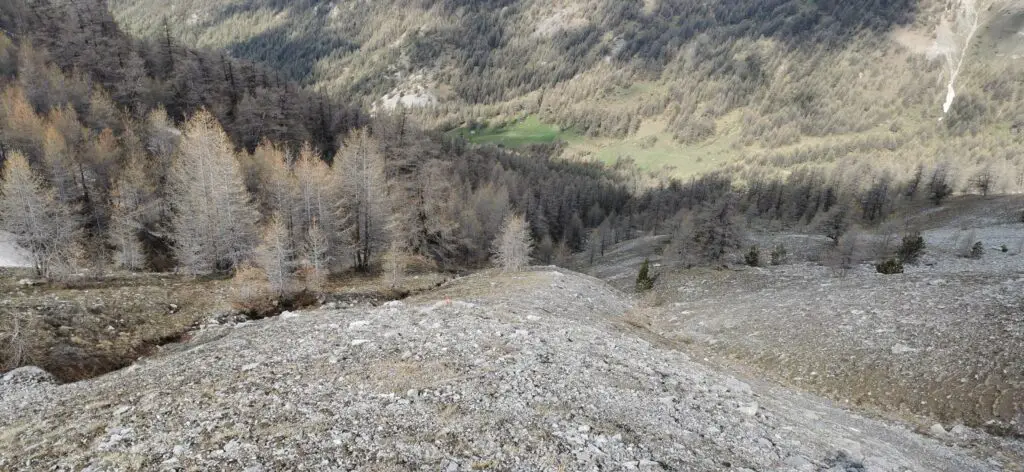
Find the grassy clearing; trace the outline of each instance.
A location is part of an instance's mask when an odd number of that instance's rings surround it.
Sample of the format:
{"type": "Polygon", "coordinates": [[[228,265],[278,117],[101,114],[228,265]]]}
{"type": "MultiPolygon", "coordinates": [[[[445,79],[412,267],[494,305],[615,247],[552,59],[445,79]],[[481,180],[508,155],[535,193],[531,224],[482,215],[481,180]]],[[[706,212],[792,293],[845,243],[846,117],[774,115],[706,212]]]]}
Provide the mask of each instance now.
{"type": "Polygon", "coordinates": [[[684,145],[674,141],[669,133],[664,132],[665,122],[657,120],[649,120],[643,124],[635,135],[625,138],[588,137],[542,122],[534,115],[511,124],[496,128],[485,128],[473,130],[462,128],[452,131],[475,144],[492,144],[513,148],[534,144],[546,144],[561,140],[568,143],[562,157],[593,159],[610,164],[621,158],[631,157],[644,170],[665,172],[672,176],[685,177],[713,170],[727,162],[731,162],[739,153],[731,147],[733,142],[732,134],[703,143],[692,145],[684,145]]]}
{"type": "Polygon", "coordinates": [[[510,148],[514,148],[532,144],[544,144],[553,143],[557,139],[564,138],[565,133],[556,126],[543,123],[533,115],[526,118],[498,128],[484,128],[472,130],[467,128],[461,128],[452,132],[463,136],[470,142],[477,144],[494,144],[510,148]]]}
{"type": "MultiPolygon", "coordinates": [[[[461,128],[453,131],[475,144],[494,144],[510,148],[515,148],[533,144],[547,144],[560,140],[568,144],[561,156],[570,159],[591,159],[610,164],[621,158],[632,158],[641,169],[667,177],[686,178],[710,172],[767,149],[756,145],[747,147],[738,146],[742,129],[742,113],[737,111],[721,117],[717,123],[717,132],[714,138],[699,143],[687,144],[677,142],[666,130],[667,123],[659,118],[646,120],[633,135],[623,138],[598,137],[586,136],[542,122],[534,115],[501,127],[475,129],[461,128]]],[[[884,127],[860,133],[825,137],[804,137],[798,143],[772,149],[775,153],[874,136],[882,138],[892,133],[884,127]]],[[[643,93],[633,90],[627,94],[643,93]]]]}
{"type": "Polygon", "coordinates": [[[683,178],[711,171],[739,156],[740,152],[732,147],[734,140],[732,133],[702,143],[689,145],[676,142],[670,134],[664,131],[665,123],[659,120],[648,120],[643,123],[635,134],[626,138],[601,138],[577,136],[569,136],[564,139],[569,143],[564,155],[568,157],[589,157],[605,163],[612,163],[621,158],[632,158],[641,169],[671,176],[683,178]]]}

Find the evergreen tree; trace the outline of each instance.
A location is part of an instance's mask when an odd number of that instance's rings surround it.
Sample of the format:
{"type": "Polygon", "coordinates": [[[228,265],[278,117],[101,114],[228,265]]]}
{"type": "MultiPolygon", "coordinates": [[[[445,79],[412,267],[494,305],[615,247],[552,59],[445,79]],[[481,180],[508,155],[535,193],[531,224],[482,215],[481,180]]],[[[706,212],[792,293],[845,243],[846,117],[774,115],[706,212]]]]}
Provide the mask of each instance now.
{"type": "Polygon", "coordinates": [[[635,285],[637,292],[643,292],[652,289],[654,284],[654,279],[650,276],[649,269],[649,260],[646,257],[640,268],[638,273],[635,285]]]}

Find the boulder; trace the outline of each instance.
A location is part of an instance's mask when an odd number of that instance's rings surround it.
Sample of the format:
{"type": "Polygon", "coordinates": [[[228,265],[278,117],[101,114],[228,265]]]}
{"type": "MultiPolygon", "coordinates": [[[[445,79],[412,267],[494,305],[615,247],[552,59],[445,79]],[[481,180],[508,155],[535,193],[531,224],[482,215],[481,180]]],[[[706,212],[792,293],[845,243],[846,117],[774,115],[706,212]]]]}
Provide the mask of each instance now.
{"type": "Polygon", "coordinates": [[[0,379],[0,383],[7,384],[57,384],[56,378],[41,368],[33,366],[23,366],[10,371],[4,374],[0,379]]]}

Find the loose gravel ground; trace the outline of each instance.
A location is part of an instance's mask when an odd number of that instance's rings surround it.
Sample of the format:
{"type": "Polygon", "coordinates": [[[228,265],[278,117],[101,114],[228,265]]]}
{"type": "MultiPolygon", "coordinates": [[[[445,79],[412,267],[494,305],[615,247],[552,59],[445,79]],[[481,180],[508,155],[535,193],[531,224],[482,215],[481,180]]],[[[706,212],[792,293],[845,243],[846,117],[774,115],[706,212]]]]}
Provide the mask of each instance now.
{"type": "MultiPolygon", "coordinates": [[[[752,242],[765,249],[783,241],[790,250],[791,262],[782,266],[753,268],[735,264],[725,270],[658,267],[655,292],[644,297],[643,325],[656,334],[686,345],[686,349],[724,368],[818,394],[862,410],[917,425],[922,432],[947,441],[975,446],[986,442],[1006,458],[1005,468],[1019,470],[1024,436],[1024,254],[1018,253],[1024,238],[1024,224],[1013,222],[1006,199],[988,201],[976,200],[924,211],[905,226],[922,228],[927,250],[921,261],[898,275],[879,275],[870,261],[843,272],[814,261],[829,243],[823,237],[805,234],[752,234],[752,242]],[[962,258],[966,240],[983,242],[984,253],[980,259],[962,258]],[[973,427],[1006,439],[991,438],[962,434],[973,427]]],[[[630,289],[639,263],[647,256],[657,265],[664,238],[651,237],[627,243],[611,251],[592,271],[621,289],[630,289]]],[[[871,252],[881,237],[862,232],[861,249],[871,252]]]]}
{"type": "Polygon", "coordinates": [[[808,394],[776,386],[744,382],[694,361],[677,343],[636,326],[636,310],[627,297],[598,280],[548,267],[521,274],[484,274],[459,279],[431,293],[377,307],[317,310],[235,325],[212,325],[179,350],[92,380],[58,386],[31,369],[10,373],[0,381],[0,470],[630,470],[947,470],[951,471],[1004,470],[1015,465],[922,436],[898,424],[862,417],[808,394]]]}

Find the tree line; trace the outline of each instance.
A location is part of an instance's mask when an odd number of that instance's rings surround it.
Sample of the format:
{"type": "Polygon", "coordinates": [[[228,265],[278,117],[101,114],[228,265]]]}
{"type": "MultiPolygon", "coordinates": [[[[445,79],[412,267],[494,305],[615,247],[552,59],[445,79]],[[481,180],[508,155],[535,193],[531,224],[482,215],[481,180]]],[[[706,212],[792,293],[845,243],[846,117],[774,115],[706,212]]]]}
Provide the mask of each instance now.
{"type": "Polygon", "coordinates": [[[4,227],[18,235],[41,272],[50,276],[71,271],[70,261],[97,270],[113,265],[132,270],[179,270],[195,274],[231,271],[275,253],[293,262],[308,261],[317,273],[376,269],[386,261],[420,258],[441,268],[471,267],[486,263],[507,214],[524,214],[542,260],[583,247],[588,227],[619,225],[630,195],[620,177],[598,165],[568,163],[547,158],[548,150],[519,154],[497,149],[473,149],[461,141],[419,129],[403,111],[371,119],[356,108],[333,103],[315,93],[303,92],[287,81],[277,82],[253,64],[227,60],[208,81],[179,71],[205,67],[210,56],[169,43],[132,43],[101,10],[80,10],[85,4],[56,5],[40,2],[18,13],[38,24],[36,34],[22,25],[17,33],[0,35],[0,155],[4,168],[4,227]],[[259,102],[258,113],[242,113],[247,97],[236,101],[232,82],[245,91],[250,71],[269,81],[255,89],[278,98],[259,102]],[[72,55],[60,40],[41,37],[69,18],[82,27],[72,55]],[[139,51],[140,62],[134,79],[128,80],[132,55],[139,51]],[[105,68],[87,61],[106,59],[105,68]],[[325,116],[327,109],[345,112],[325,116]],[[125,67],[114,65],[120,56],[125,67]]]}

